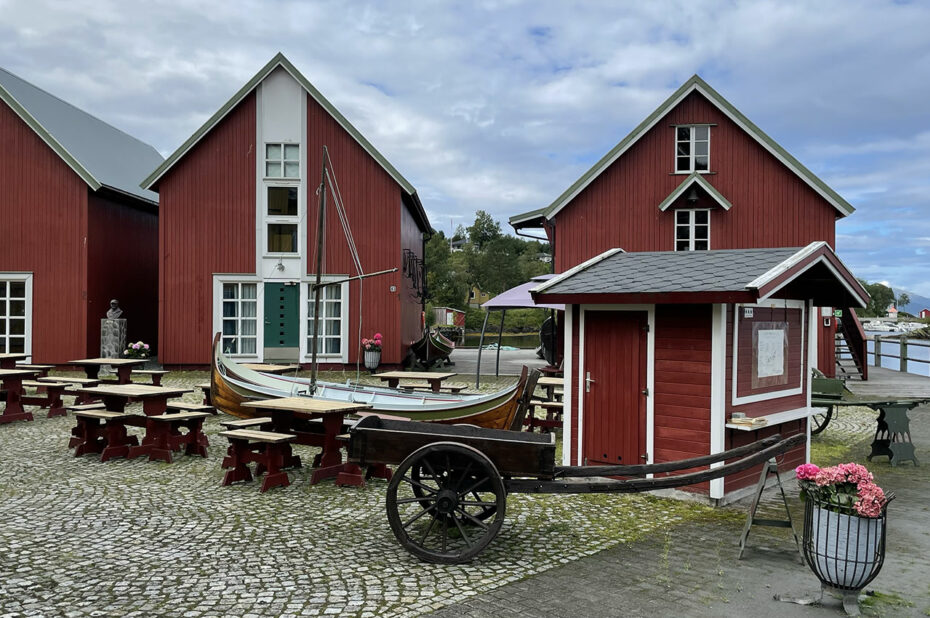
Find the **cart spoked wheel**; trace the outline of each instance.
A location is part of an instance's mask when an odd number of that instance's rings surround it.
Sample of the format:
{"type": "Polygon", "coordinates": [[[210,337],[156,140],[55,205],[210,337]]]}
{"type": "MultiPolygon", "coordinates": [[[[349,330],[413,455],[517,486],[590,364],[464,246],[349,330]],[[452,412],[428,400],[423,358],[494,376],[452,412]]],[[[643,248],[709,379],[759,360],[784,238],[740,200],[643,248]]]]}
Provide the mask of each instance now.
{"type": "Polygon", "coordinates": [[[832,417],[833,411],[833,406],[828,406],[824,412],[817,412],[811,415],[811,435],[817,435],[826,429],[832,417]]]}
{"type": "Polygon", "coordinates": [[[407,457],[396,470],[388,488],[386,502],[388,519],[393,533],[403,547],[422,560],[435,563],[456,564],[470,561],[486,547],[499,531],[505,514],[506,492],[503,482],[495,466],[483,453],[469,446],[450,442],[438,442],[420,448],[407,457]]]}

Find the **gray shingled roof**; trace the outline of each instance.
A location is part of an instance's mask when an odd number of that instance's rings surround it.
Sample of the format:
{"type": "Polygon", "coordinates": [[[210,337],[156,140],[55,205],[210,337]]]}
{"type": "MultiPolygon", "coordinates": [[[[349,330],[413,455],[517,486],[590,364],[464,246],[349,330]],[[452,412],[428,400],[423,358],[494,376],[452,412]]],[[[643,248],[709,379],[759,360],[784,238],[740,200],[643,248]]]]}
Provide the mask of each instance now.
{"type": "Polygon", "coordinates": [[[156,203],[159,197],[156,193],[141,188],[139,184],[152,170],[161,164],[163,157],[151,146],[125,133],[45,91],[0,68],[0,96],[22,117],[24,111],[30,118],[23,118],[93,189],[99,188],[92,182],[156,203]],[[44,132],[53,139],[48,139],[44,132]]]}
{"type": "Polygon", "coordinates": [[[682,252],[650,252],[616,253],[558,281],[554,280],[541,294],[620,294],[686,292],[729,292],[746,290],[749,283],[802,250],[802,248],[772,248],[766,249],[725,250],[682,252]]]}

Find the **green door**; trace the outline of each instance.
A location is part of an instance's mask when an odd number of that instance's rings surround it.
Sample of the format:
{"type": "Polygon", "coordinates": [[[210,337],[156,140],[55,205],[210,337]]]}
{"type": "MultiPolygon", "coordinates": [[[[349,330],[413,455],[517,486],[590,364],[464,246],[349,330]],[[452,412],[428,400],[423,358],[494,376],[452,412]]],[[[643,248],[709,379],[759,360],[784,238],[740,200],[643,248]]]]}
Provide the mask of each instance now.
{"type": "Polygon", "coordinates": [[[264,360],[269,361],[297,361],[299,356],[299,288],[298,284],[266,283],[264,287],[264,360]]]}

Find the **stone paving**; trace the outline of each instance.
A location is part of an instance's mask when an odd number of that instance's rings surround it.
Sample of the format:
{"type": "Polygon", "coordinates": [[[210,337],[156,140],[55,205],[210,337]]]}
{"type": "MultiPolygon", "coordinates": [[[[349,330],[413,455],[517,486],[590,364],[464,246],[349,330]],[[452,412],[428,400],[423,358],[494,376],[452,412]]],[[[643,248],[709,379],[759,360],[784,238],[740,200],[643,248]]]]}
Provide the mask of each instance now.
{"type": "MultiPolygon", "coordinates": [[[[77,458],[66,448],[73,418],[48,419],[35,408],[36,421],[0,425],[0,605],[0,616],[413,616],[429,613],[592,555],[604,549],[674,527],[679,522],[712,515],[708,508],[646,496],[514,496],[508,502],[504,528],[488,549],[470,565],[442,566],[421,563],[405,552],[391,535],[384,509],[385,482],[375,481],[362,488],[336,488],[330,481],[309,487],[310,468],[290,471],[291,486],[260,494],[257,482],[221,487],[221,459],[225,451],[218,418],[212,417],[204,424],[211,443],[208,458],[177,456],[173,464],[119,459],[102,463],[93,455],[77,458]]],[[[206,379],[205,372],[168,374],[164,384],[191,386],[206,379]]],[[[297,448],[308,462],[311,449],[297,448]]],[[[184,399],[198,401],[193,392],[184,399]]]]}

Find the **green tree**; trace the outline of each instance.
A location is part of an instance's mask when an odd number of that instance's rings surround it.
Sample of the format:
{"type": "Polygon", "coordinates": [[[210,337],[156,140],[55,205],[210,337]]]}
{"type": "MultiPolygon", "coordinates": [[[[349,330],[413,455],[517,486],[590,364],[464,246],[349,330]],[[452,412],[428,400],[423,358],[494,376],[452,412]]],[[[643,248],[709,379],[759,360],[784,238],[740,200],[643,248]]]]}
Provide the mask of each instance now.
{"type": "Polygon", "coordinates": [[[863,315],[869,317],[878,317],[886,315],[888,306],[895,302],[895,297],[893,289],[879,282],[871,283],[859,278],[859,281],[870,295],[870,300],[867,306],[863,312],[863,315]]]}
{"type": "Polygon", "coordinates": [[[469,240],[476,249],[481,250],[489,242],[500,238],[502,235],[500,224],[494,220],[490,214],[483,210],[478,210],[473,225],[467,228],[467,231],[469,240]]]}
{"type": "Polygon", "coordinates": [[[905,306],[910,305],[910,297],[906,292],[902,292],[898,297],[897,301],[897,305],[896,305],[899,310],[903,310],[905,306]]]}
{"type": "Polygon", "coordinates": [[[442,232],[438,232],[427,242],[425,259],[427,275],[427,292],[429,302],[435,306],[446,306],[460,309],[464,307],[464,301],[467,294],[468,286],[467,275],[459,264],[455,254],[450,251],[448,240],[442,232]]]}

